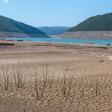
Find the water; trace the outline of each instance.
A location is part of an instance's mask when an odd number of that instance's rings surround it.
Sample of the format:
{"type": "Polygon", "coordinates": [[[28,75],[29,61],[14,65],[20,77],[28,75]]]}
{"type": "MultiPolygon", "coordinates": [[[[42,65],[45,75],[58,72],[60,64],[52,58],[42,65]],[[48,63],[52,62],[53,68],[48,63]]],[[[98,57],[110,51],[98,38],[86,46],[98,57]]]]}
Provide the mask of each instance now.
{"type": "Polygon", "coordinates": [[[72,44],[86,44],[90,43],[100,45],[104,45],[108,44],[112,45],[112,39],[74,39],[60,38],[7,38],[4,40],[11,40],[18,41],[22,41],[37,42],[44,42],[57,43],[72,44]]]}

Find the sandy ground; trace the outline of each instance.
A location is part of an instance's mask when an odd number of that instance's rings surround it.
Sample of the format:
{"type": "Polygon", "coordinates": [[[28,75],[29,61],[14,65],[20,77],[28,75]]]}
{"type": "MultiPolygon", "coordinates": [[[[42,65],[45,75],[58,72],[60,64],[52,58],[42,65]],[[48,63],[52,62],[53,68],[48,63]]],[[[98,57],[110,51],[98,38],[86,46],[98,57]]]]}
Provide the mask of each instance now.
{"type": "MultiPolygon", "coordinates": [[[[55,77],[63,77],[63,75],[67,70],[67,74],[74,75],[74,77],[78,78],[83,77],[89,77],[105,75],[110,77],[111,74],[112,76],[112,47],[91,46],[73,45],[65,45],[38,43],[33,43],[15,42],[15,45],[10,46],[4,45],[6,46],[2,45],[0,47],[0,74],[1,72],[0,79],[0,85],[1,89],[0,96],[0,112],[74,112],[76,111],[70,110],[64,110],[64,104],[65,104],[63,100],[57,103],[57,102],[49,106],[45,104],[40,105],[40,104],[35,102],[32,97],[29,97],[29,91],[30,90],[24,89],[20,89],[19,92],[14,90],[14,92],[11,91],[13,90],[6,91],[3,89],[4,83],[3,74],[3,68],[6,67],[8,71],[9,78],[11,83],[13,82],[13,75],[12,75],[14,68],[12,67],[17,66],[21,66],[24,79],[27,83],[31,81],[32,82],[35,78],[34,73],[34,69],[36,66],[36,71],[39,76],[41,76],[43,72],[43,69],[47,66],[49,74],[53,75],[55,77]],[[22,95],[22,91],[26,92],[24,94],[28,94],[28,96],[22,95]]],[[[106,103],[103,103],[101,108],[101,105],[98,107],[94,105],[93,107],[88,107],[86,104],[87,108],[85,110],[81,110],[82,108],[83,107],[79,107],[80,109],[75,112],[93,112],[111,112],[110,106],[109,108],[108,106],[106,111],[103,107],[106,103]]],[[[83,106],[85,105],[81,104],[79,104],[83,106]]],[[[30,91],[32,93],[33,89],[32,91],[30,91]]]]}

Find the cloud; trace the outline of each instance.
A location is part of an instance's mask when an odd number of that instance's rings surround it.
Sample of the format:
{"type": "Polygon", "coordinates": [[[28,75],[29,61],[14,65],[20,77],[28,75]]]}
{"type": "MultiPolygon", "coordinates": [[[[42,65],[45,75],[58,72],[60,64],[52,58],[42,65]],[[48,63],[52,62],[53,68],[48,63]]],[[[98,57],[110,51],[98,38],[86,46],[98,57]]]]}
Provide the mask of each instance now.
{"type": "Polygon", "coordinates": [[[8,0],[4,0],[5,3],[8,3],[10,1],[8,0]]]}

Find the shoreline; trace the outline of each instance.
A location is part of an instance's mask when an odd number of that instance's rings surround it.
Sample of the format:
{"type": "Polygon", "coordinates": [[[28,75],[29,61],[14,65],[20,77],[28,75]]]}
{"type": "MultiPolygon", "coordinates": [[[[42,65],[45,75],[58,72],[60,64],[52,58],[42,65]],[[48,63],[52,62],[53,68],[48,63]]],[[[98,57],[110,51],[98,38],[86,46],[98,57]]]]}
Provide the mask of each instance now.
{"type": "Polygon", "coordinates": [[[91,43],[68,43],[54,42],[40,42],[42,41],[38,42],[26,41],[21,41],[7,40],[0,40],[0,44],[5,43],[3,44],[7,43],[20,44],[35,44],[46,45],[51,46],[49,45],[60,46],[86,46],[90,47],[88,46],[95,47],[112,47],[111,43],[110,45],[97,44],[91,43]]]}

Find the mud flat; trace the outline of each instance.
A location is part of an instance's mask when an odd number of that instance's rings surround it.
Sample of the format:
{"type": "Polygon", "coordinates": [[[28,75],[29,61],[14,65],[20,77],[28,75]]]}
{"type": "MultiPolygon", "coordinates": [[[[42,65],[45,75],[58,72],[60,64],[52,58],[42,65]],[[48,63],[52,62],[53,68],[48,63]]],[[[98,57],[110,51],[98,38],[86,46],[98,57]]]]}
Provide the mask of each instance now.
{"type": "Polygon", "coordinates": [[[43,43],[13,42],[8,42],[14,45],[0,45],[0,111],[3,112],[94,112],[100,112],[98,111],[105,112],[111,112],[112,110],[112,63],[111,59],[112,55],[112,47],[81,45],[71,45],[59,44],[43,43]]]}

